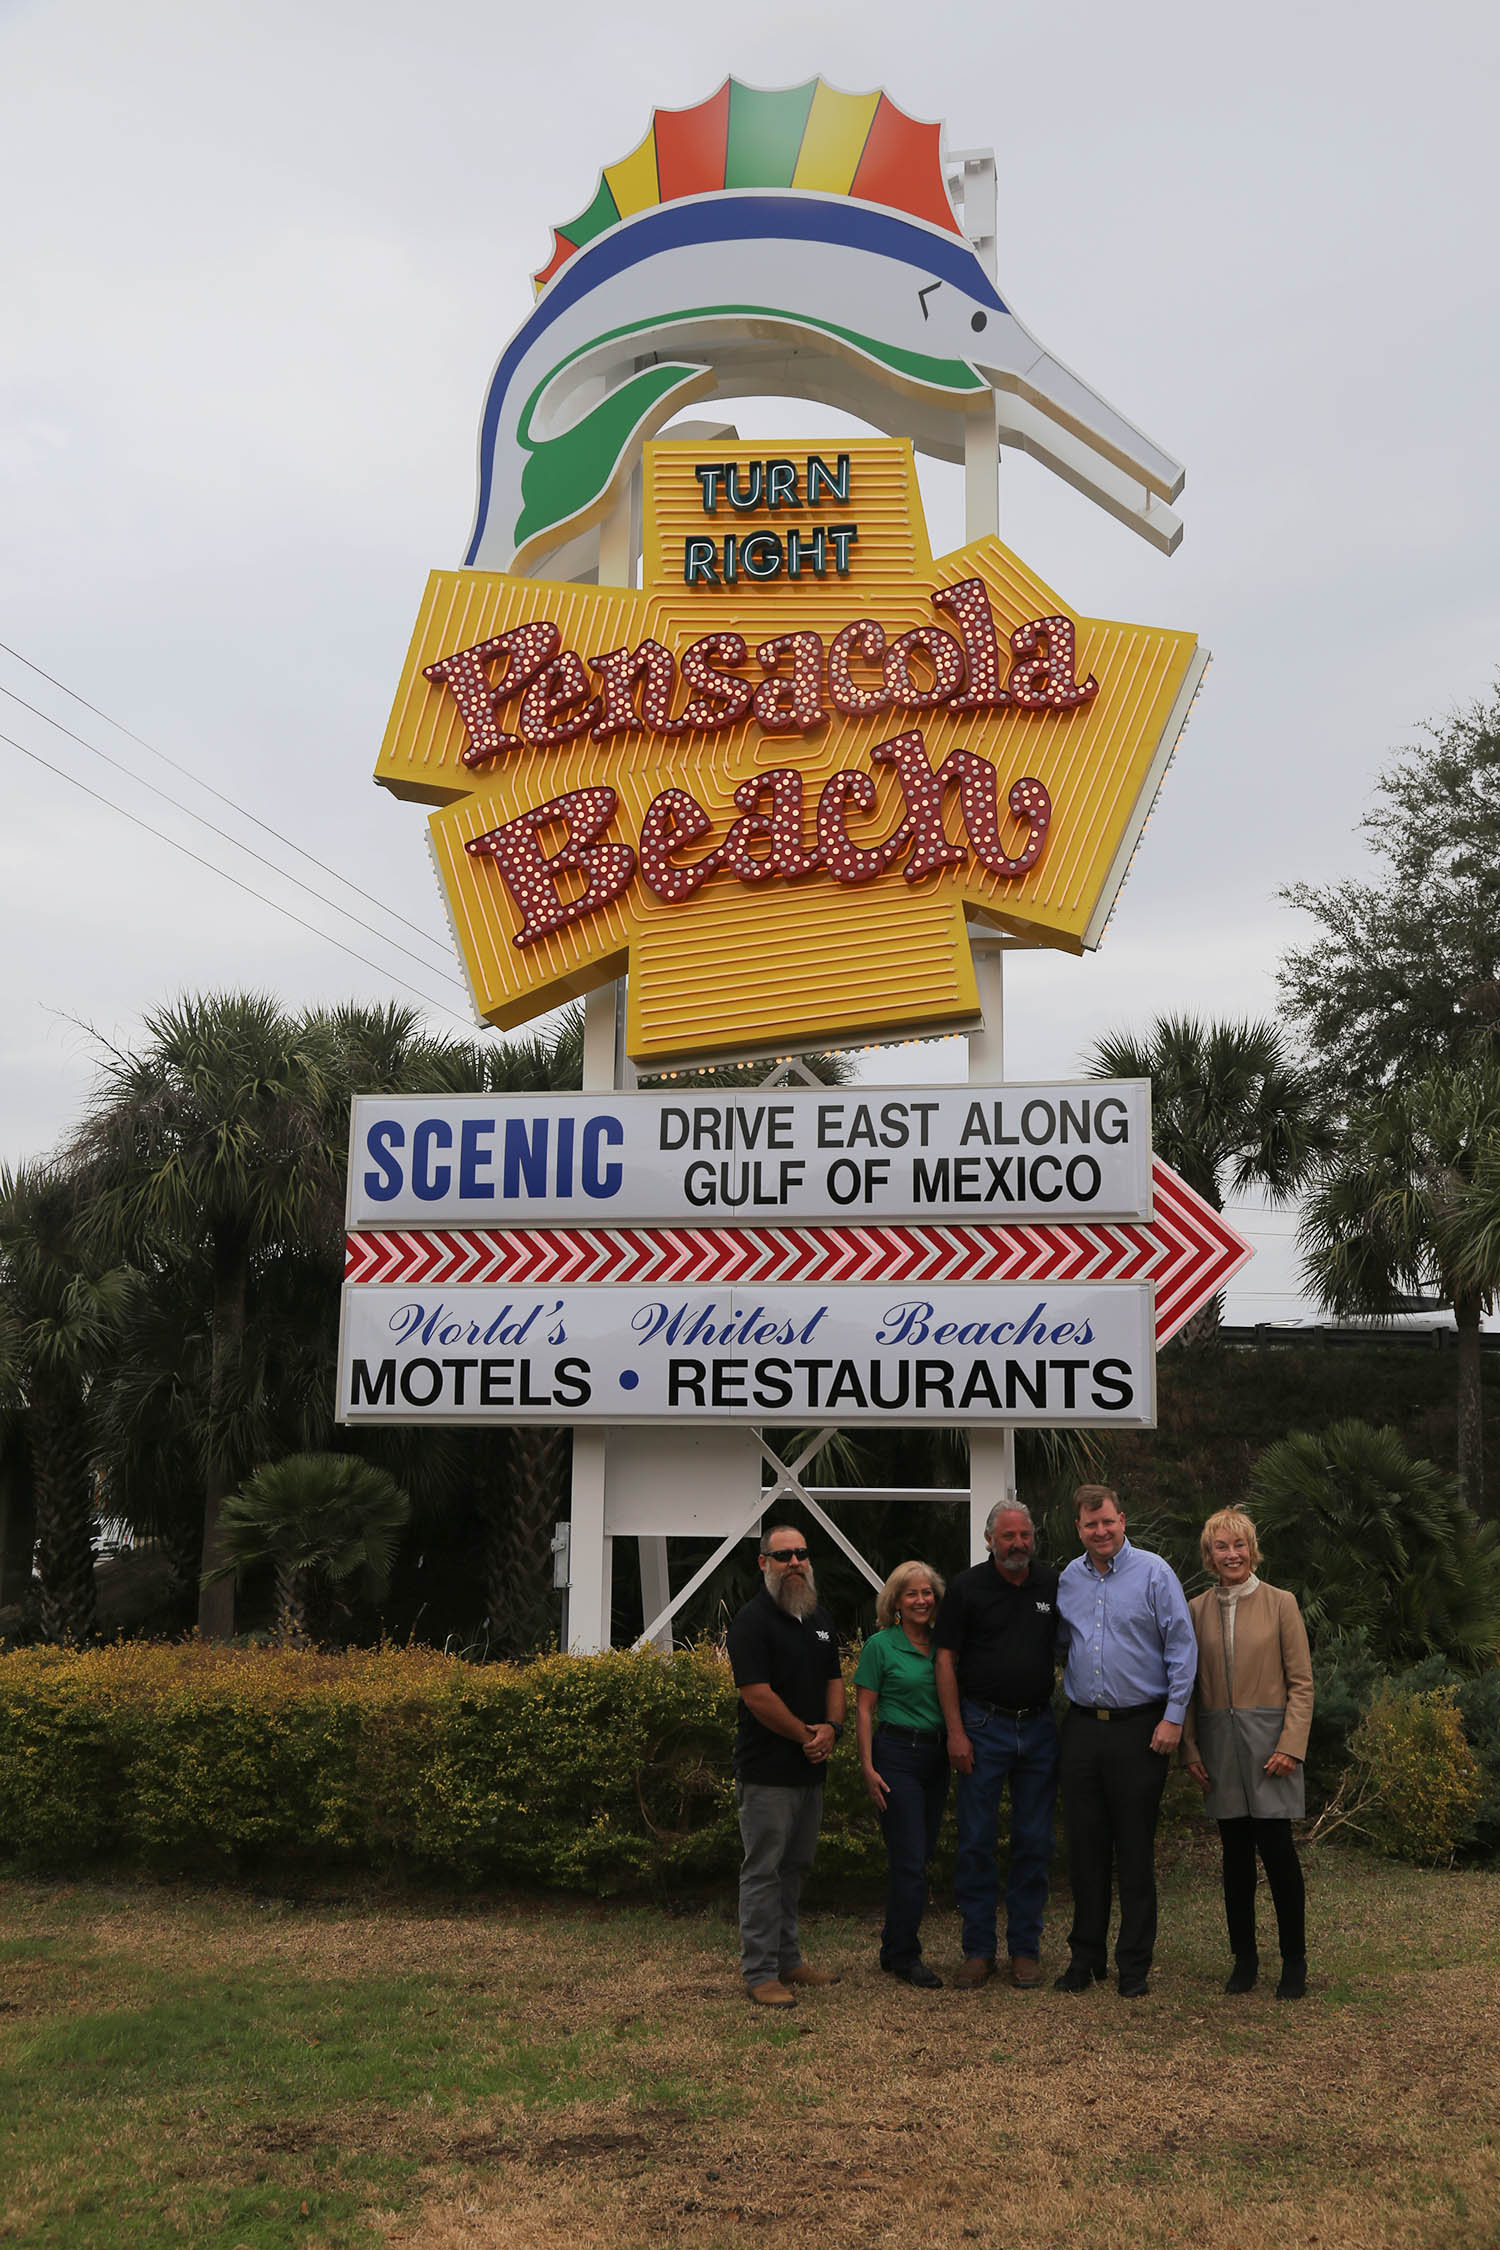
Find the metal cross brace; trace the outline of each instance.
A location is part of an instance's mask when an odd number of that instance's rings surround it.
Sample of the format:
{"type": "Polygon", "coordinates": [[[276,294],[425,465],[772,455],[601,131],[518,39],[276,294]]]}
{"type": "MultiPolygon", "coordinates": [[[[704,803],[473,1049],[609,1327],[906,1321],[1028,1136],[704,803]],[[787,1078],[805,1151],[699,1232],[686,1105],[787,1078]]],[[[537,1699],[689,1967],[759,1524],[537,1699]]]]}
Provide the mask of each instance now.
{"type": "Polygon", "coordinates": [[[782,1060],[759,1084],[762,1089],[788,1084],[796,1080],[809,1087],[816,1089],[824,1084],[806,1066],[801,1057],[790,1057],[782,1060]]]}
{"type": "Polygon", "coordinates": [[[801,1480],[802,1473],[837,1433],[830,1428],[817,1433],[788,1466],[758,1432],[755,1438],[760,1451],[775,1473],[773,1484],[760,1489],[742,1525],[727,1536],[688,1581],[643,1631],[633,1646],[637,1651],[652,1644],[678,1611],[693,1596],[782,1493],[795,1494],[877,1591],[883,1582],[813,1498],[801,1480]]]}
{"type": "Polygon", "coordinates": [[[776,1482],[762,1493],[762,1502],[767,1505],[785,1493],[794,1494],[821,1525],[848,1558],[878,1592],[885,1581],[866,1561],[801,1480],[801,1473],[836,1434],[833,1429],[825,1429],[818,1434],[788,1468],[758,1430],[755,1434],[760,1452],[776,1474],[776,1482]]]}

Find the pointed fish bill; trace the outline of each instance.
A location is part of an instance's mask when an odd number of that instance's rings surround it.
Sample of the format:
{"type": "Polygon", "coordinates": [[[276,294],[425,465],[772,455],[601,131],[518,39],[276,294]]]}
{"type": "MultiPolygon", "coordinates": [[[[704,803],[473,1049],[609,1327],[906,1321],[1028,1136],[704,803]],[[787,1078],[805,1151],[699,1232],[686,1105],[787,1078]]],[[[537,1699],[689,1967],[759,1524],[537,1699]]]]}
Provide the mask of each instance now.
{"type": "MultiPolygon", "coordinates": [[[[976,370],[998,395],[1015,397],[1166,503],[1177,500],[1185,484],[1185,468],[1159,447],[1063,363],[1047,352],[1012,315],[1001,333],[1011,348],[1003,357],[975,358],[976,370]]],[[[1049,461],[1065,477],[1069,471],[1049,461]]]]}
{"type": "Polygon", "coordinates": [[[997,432],[1001,448],[1009,444],[1027,454],[1166,555],[1174,554],[1183,537],[1182,519],[1149,490],[1138,475],[1129,475],[1019,395],[995,392],[997,432]]]}

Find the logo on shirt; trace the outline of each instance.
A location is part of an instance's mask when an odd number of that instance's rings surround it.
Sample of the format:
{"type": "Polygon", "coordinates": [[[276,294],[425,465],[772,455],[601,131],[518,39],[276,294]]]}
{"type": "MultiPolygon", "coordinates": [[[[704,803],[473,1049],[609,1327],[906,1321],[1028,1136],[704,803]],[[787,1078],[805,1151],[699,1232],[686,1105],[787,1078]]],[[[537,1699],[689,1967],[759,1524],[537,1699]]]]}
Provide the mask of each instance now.
{"type": "Polygon", "coordinates": [[[827,1642],[830,1637],[829,1631],[822,1629],[816,1629],[816,1636],[820,1641],[827,1642]]]}
{"type": "Polygon", "coordinates": [[[1052,1614],[1052,1604],[1045,1600],[1036,1600],[1035,1609],[1038,1614],[1052,1614]]]}

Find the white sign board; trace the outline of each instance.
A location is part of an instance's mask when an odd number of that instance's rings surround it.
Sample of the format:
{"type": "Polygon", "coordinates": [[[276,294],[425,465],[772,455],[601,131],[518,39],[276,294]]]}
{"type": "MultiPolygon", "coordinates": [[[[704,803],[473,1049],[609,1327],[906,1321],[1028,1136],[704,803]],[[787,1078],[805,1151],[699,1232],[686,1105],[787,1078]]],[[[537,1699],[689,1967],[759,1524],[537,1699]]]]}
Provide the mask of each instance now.
{"type": "Polygon", "coordinates": [[[578,1224],[890,1223],[913,1218],[966,1221],[1031,1219],[1117,1221],[1151,1217],[1150,1084],[1093,1081],[1075,1084],[580,1094],[548,1096],[358,1097],[353,1104],[347,1225],[355,1230],[578,1224]]]}
{"type": "Polygon", "coordinates": [[[860,1422],[1148,1427],[1154,1422],[1153,1294],[1147,1284],[1017,1284],[754,1289],[589,1287],[532,1292],[485,1288],[428,1293],[375,1284],[346,1287],[340,1338],[339,1421],[829,1424],[860,1422]]]}

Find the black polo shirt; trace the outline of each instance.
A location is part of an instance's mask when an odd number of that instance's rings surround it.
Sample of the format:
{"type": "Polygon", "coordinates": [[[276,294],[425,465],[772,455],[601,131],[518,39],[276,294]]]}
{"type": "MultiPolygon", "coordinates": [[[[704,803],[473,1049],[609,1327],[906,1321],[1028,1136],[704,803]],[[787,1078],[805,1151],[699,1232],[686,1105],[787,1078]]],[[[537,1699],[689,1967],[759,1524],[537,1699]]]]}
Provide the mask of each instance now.
{"type": "Polygon", "coordinates": [[[934,1630],[935,1646],[953,1652],[960,1694],[1006,1708],[1021,1708],[1050,1703],[1054,1685],[1058,1573],[1032,1561],[1026,1578],[1016,1586],[989,1559],[957,1575],[949,1585],[934,1630]]]}
{"type": "MultiPolygon", "coordinates": [[[[802,1620],[785,1613],[763,1586],[732,1620],[726,1642],[737,1688],[765,1683],[809,1727],[826,1721],[828,1682],[840,1675],[839,1649],[830,1614],[818,1605],[802,1620]]],[[[824,1767],[808,1762],[799,1744],[763,1726],[740,1700],[734,1769],[738,1781],[781,1786],[813,1786],[824,1779],[824,1767]]]]}

